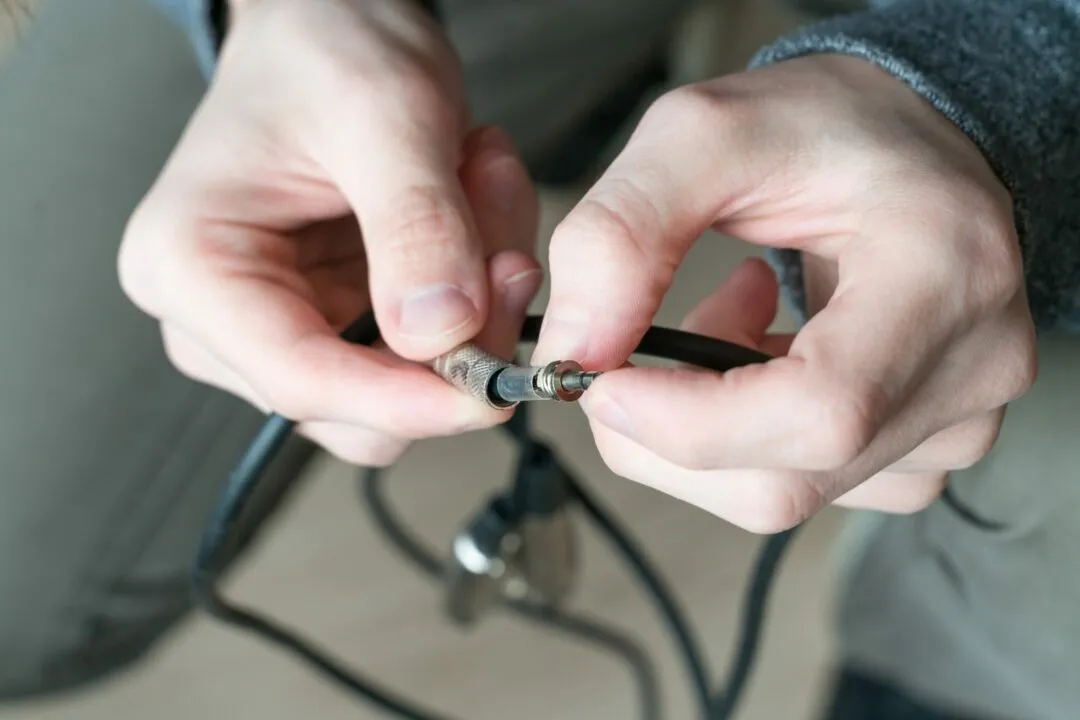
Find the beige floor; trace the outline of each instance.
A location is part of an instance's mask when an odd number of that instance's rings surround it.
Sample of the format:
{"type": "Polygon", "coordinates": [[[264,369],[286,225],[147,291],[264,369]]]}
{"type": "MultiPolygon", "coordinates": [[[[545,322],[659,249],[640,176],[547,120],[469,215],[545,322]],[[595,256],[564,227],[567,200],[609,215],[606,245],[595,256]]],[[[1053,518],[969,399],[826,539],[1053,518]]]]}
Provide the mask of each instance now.
{"type": "MultiPolygon", "coordinates": [[[[468,634],[450,628],[440,616],[438,590],[403,564],[379,541],[355,499],[352,469],[326,458],[318,464],[307,487],[233,583],[233,594],[288,620],[364,670],[457,718],[632,718],[635,710],[629,676],[621,665],[585,647],[527,628],[498,613],[468,634]]],[[[266,646],[199,617],[186,624],[147,662],[121,678],[68,698],[0,711],[0,720],[104,720],[108,718],[255,718],[266,720],[318,717],[327,720],[379,717],[266,646]]],[[[633,528],[677,588],[707,644],[716,672],[726,663],[749,562],[758,540],[686,505],[610,475],[600,461],[578,410],[545,406],[538,415],[542,432],[633,528]]],[[[831,588],[828,552],[840,516],[828,513],[811,523],[785,564],[776,591],[763,654],[741,717],[745,720],[809,720],[820,697],[830,651],[827,621],[831,588]]],[[[419,444],[392,474],[392,497],[404,515],[434,543],[444,547],[454,529],[487,490],[503,482],[509,467],[510,449],[493,432],[419,444]]],[[[573,607],[631,631],[652,650],[662,674],[666,718],[692,718],[687,682],[651,609],[602,543],[590,532],[583,532],[585,565],[573,607]]],[[[733,241],[712,236],[699,243],[658,321],[670,325],[749,251],[733,241]]],[[[751,2],[734,23],[728,58],[743,56],[787,21],[751,2]]],[[[549,229],[574,198],[545,195],[545,228],[549,229]]],[[[705,61],[691,52],[686,71],[693,76],[705,61]]]]}

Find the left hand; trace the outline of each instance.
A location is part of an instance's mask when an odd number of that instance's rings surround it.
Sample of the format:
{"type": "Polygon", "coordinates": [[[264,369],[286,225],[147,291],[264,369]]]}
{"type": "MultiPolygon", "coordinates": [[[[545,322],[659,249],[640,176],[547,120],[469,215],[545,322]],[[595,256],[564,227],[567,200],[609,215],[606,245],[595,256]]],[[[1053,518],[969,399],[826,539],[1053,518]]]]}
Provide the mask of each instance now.
{"type": "Polygon", "coordinates": [[[861,59],[818,55],[671,91],[650,109],[623,152],[555,232],[550,251],[552,295],[534,360],[576,359],[592,370],[622,367],[651,322],[688,248],[709,227],[760,245],[801,250],[811,291],[824,294],[825,305],[792,339],[767,334],[776,310],[777,282],[760,260],[745,264],[686,319],[685,328],[762,349],[778,358],[766,364],[718,374],[686,369],[627,368],[603,375],[583,399],[600,452],[614,472],[672,494],[757,533],[790,528],[833,501],[892,512],[915,511],[939,496],[950,470],[967,467],[986,455],[996,440],[1007,403],[1027,390],[1035,377],[1035,345],[1010,197],[971,140],[900,81],[861,59]]]}

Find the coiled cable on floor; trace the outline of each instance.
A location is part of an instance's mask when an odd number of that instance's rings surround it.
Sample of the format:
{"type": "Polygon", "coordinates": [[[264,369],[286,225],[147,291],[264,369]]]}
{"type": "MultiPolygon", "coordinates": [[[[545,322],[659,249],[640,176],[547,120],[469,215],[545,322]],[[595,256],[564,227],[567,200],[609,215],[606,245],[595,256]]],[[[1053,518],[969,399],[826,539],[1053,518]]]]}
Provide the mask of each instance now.
{"type": "Polygon", "coordinates": [[[672,634],[683,662],[689,672],[699,703],[707,714],[710,704],[710,682],[703,654],[685,616],[671,591],[645,554],[591,494],[588,490],[571,477],[572,487],[576,500],[581,504],[589,519],[613,545],[616,551],[637,578],[656,606],[662,619],[672,634]]]}
{"type": "Polygon", "coordinates": [[[780,562],[790,542],[797,531],[797,527],[768,537],[759,551],[752,573],[751,580],[744,597],[741,613],[739,638],[726,680],[713,695],[709,717],[718,720],[726,720],[732,718],[744,693],[758,653],[770,591],[780,562]]]}
{"type": "MultiPolygon", "coordinates": [[[[210,615],[230,625],[252,633],[295,655],[327,678],[383,709],[407,720],[450,720],[445,716],[423,709],[372,681],[358,676],[337,659],[277,622],[227,600],[218,592],[217,583],[225,558],[230,557],[233,539],[231,534],[265,470],[292,433],[295,422],[273,413],[259,431],[230,475],[221,496],[205,528],[197,554],[192,577],[194,599],[197,605],[210,615]]],[[[343,338],[356,344],[372,345],[379,336],[373,317],[365,316],[343,333],[343,338]]]]}
{"type": "MultiPolygon", "coordinates": [[[[299,657],[328,678],[384,710],[410,720],[439,720],[442,716],[425,710],[347,669],[342,663],[275,622],[227,601],[217,590],[218,577],[235,540],[231,535],[263,473],[294,429],[294,422],[275,414],[270,416],[233,470],[205,528],[191,575],[195,603],[214,618],[262,637],[299,657]]],[[[650,593],[679,643],[680,651],[700,693],[703,717],[715,720],[727,720],[740,698],[756,656],[767,597],[781,557],[791,537],[791,531],[771,538],[763,546],[745,602],[741,640],[731,667],[727,686],[710,693],[704,661],[687,622],[670,592],[651,568],[644,555],[579,483],[574,485],[576,497],[590,517],[613,543],[650,593]]],[[[650,327],[636,352],[718,371],[769,360],[759,352],[719,340],[671,329],[650,327]]],[[[378,329],[372,314],[367,314],[342,333],[343,339],[356,344],[371,345],[378,339],[378,329]]],[[[523,341],[536,341],[542,318],[531,315],[523,326],[523,341]]],[[[527,437],[527,429],[518,424],[509,426],[520,437],[527,437]]]]}
{"type": "MultiPolygon", "coordinates": [[[[574,500],[580,505],[588,519],[611,545],[617,556],[641,585],[671,635],[679,657],[689,677],[701,716],[708,717],[712,705],[710,673],[696,633],[690,626],[689,621],[669,585],[647,555],[632,538],[632,534],[618,520],[589,490],[574,473],[562,467],[563,474],[574,500]]],[[[529,422],[529,406],[518,407],[513,419],[502,427],[524,453],[534,441],[529,422]]],[[[655,331],[648,341],[654,345],[643,344],[653,355],[662,352],[663,344],[657,340],[655,331]]],[[[524,338],[533,338],[539,331],[539,324],[530,318],[523,333],[524,338]]],[[[690,356],[697,346],[684,342],[677,352],[684,357],[690,356]]]]}
{"type": "MultiPolygon", "coordinates": [[[[655,667],[646,652],[631,639],[601,623],[553,608],[526,601],[504,598],[503,602],[515,615],[589,643],[621,657],[633,672],[637,687],[642,719],[655,720],[661,717],[660,696],[655,667]]],[[[384,487],[384,474],[375,468],[365,468],[361,474],[359,485],[364,504],[376,526],[387,541],[419,570],[433,579],[440,580],[445,576],[445,565],[441,559],[406,527],[404,522],[393,512],[385,496],[384,487]]]]}

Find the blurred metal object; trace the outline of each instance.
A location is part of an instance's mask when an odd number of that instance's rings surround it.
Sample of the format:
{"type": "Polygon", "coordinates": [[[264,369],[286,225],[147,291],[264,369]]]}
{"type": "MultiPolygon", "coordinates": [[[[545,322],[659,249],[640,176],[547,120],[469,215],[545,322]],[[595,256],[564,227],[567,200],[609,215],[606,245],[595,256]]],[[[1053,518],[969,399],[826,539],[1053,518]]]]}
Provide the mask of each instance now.
{"type": "Polygon", "coordinates": [[[497,408],[507,408],[512,407],[517,403],[500,400],[490,392],[493,378],[502,370],[511,366],[509,362],[493,355],[472,344],[464,344],[436,358],[433,363],[433,370],[441,377],[455,387],[469,395],[482,400],[497,408]]]}
{"type": "Polygon", "coordinates": [[[572,516],[564,506],[549,514],[525,516],[518,529],[522,539],[521,550],[517,560],[519,570],[530,591],[538,600],[546,605],[557,605],[565,599],[573,588],[578,564],[576,536],[574,530],[572,516]]]}
{"type": "Polygon", "coordinates": [[[577,542],[571,511],[571,496],[568,478],[552,448],[544,443],[535,441],[522,449],[518,463],[512,504],[520,514],[516,530],[520,537],[520,550],[516,558],[516,566],[529,587],[531,595],[546,605],[557,605],[568,595],[573,586],[578,567],[577,542]]]}
{"type": "Polygon", "coordinates": [[[452,544],[446,580],[447,585],[446,610],[455,622],[465,625],[475,623],[486,610],[499,598],[509,565],[508,550],[511,546],[506,539],[513,535],[512,521],[508,517],[505,500],[497,496],[486,504],[456,536],[452,544]]]}
{"type": "Polygon", "coordinates": [[[432,364],[433,370],[442,378],[462,391],[485,402],[494,407],[504,409],[511,408],[524,401],[547,401],[573,402],[580,398],[600,373],[585,371],[580,364],[572,361],[556,361],[543,366],[526,366],[514,365],[471,344],[464,344],[435,359],[432,364]]]}
{"type": "Polygon", "coordinates": [[[565,402],[576,401],[600,373],[585,371],[578,363],[571,361],[557,361],[541,367],[509,366],[496,373],[490,390],[500,401],[516,403],[523,401],[550,400],[565,402]]]}
{"type": "Polygon", "coordinates": [[[461,533],[455,538],[452,548],[452,556],[447,575],[447,612],[455,622],[465,625],[475,623],[499,596],[506,567],[502,558],[488,554],[479,548],[468,533],[461,533]]]}

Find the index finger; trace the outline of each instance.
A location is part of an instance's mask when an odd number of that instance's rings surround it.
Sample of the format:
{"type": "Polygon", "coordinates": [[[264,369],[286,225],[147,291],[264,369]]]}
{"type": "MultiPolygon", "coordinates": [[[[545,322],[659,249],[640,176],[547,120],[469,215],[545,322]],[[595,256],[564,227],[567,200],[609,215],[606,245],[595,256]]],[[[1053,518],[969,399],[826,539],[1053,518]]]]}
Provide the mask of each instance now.
{"type": "Polygon", "coordinates": [[[723,103],[706,90],[689,87],[673,91],[652,106],[616,160],[557,228],[550,245],[551,296],[534,357],[536,364],[558,359],[574,359],[591,369],[610,369],[623,364],[652,321],[681,261],[697,238],[763,181],[778,156],[773,146],[757,147],[751,163],[741,137],[745,132],[741,119],[723,111],[723,103]]]}
{"type": "MultiPolygon", "coordinates": [[[[178,252],[166,260],[171,267],[168,296],[179,296],[183,302],[170,302],[165,315],[201,342],[210,353],[248,383],[271,409],[297,422],[318,421],[355,424],[384,428],[404,438],[448,433],[448,427],[457,424],[461,430],[486,426],[498,419],[497,413],[454,389],[424,367],[343,340],[306,294],[304,283],[291,268],[275,266],[257,254],[220,255],[205,249],[201,253],[178,252]]],[[[258,241],[241,235],[263,232],[255,229],[229,228],[234,237],[223,246],[251,246],[258,241]]],[[[184,243],[168,243],[168,247],[187,247],[184,243]]],[[[175,232],[186,232],[177,224],[175,232]]]]}
{"type": "Polygon", "coordinates": [[[867,466],[883,466],[910,451],[931,429],[909,423],[891,429],[882,441],[878,436],[900,410],[911,389],[921,381],[924,364],[936,362],[936,326],[918,299],[902,292],[906,281],[896,270],[891,278],[864,274],[868,281],[849,285],[799,332],[787,355],[761,365],[738,368],[722,374],[640,367],[608,373],[593,383],[588,402],[588,415],[675,463],[691,469],[765,468],[825,471],[846,466],[874,446],[867,466]]]}
{"type": "MultiPolygon", "coordinates": [[[[369,283],[372,305],[385,341],[399,355],[415,361],[426,361],[473,337],[483,327],[489,308],[483,249],[459,173],[463,159],[464,125],[440,90],[421,85],[422,92],[402,91],[404,99],[366,96],[346,104],[345,116],[334,116],[329,130],[321,134],[314,149],[317,160],[324,166],[359,220],[370,270],[369,283]]],[[[419,81],[403,79],[402,84],[419,81]]]]}

